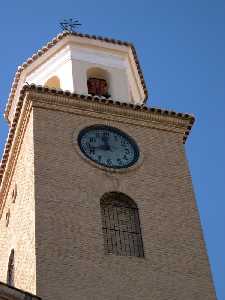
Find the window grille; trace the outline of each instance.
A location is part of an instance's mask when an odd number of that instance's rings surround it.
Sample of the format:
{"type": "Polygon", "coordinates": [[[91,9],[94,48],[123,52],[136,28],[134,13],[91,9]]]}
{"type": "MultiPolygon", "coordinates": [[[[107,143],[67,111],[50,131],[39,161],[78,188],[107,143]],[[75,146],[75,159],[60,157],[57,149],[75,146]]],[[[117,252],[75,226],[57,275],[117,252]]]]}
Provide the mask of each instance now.
{"type": "Polygon", "coordinates": [[[14,286],[14,249],[12,249],[10,255],[8,265],[7,280],[7,284],[11,286],[14,286]]]}
{"type": "Polygon", "coordinates": [[[144,255],[143,245],[140,225],[138,209],[134,201],[124,194],[115,192],[104,194],[100,203],[101,207],[102,221],[102,225],[104,240],[104,248],[106,254],[113,254],[123,256],[132,256],[143,257],[144,255]]]}

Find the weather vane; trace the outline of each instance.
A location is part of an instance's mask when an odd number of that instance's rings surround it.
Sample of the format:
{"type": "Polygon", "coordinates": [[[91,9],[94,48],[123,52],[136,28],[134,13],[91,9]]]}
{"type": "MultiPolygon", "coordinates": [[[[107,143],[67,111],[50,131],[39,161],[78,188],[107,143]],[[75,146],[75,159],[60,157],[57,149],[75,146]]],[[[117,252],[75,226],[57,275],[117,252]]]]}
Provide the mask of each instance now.
{"type": "Polygon", "coordinates": [[[75,32],[77,27],[83,25],[81,24],[80,24],[78,20],[75,20],[71,18],[70,19],[66,19],[61,22],[60,23],[61,28],[65,31],[75,32]]]}

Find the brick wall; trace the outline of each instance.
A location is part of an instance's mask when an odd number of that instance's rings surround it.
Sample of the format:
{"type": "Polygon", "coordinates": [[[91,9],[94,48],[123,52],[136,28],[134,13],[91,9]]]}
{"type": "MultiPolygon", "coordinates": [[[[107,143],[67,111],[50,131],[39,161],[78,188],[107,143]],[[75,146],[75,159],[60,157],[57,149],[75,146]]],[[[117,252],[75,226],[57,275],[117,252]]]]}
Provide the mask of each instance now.
{"type": "Polygon", "coordinates": [[[34,293],[36,292],[36,284],[35,280],[36,276],[35,267],[35,230],[34,201],[34,170],[33,147],[33,119],[31,114],[23,139],[17,159],[14,173],[10,181],[10,187],[6,198],[6,202],[0,222],[0,281],[6,282],[8,263],[9,256],[12,248],[15,250],[15,286],[21,289],[34,293]],[[14,202],[12,194],[16,183],[17,187],[17,195],[14,202]],[[9,224],[6,227],[6,213],[10,210],[9,224]]]}
{"type": "Polygon", "coordinates": [[[210,300],[215,299],[209,268],[193,193],[191,180],[180,134],[163,130],[128,123],[128,119],[124,118],[107,121],[98,114],[90,116],[84,111],[64,112],[57,110],[50,110],[34,107],[34,118],[35,192],[37,275],[37,295],[47,300],[60,299],[108,299],[128,299],[191,300],[210,300]],[[95,166],[84,159],[72,142],[74,131],[93,124],[107,124],[117,127],[132,136],[138,142],[143,160],[133,170],[122,172],[109,172],[95,166]],[[104,255],[100,207],[99,201],[102,195],[110,191],[124,192],[138,204],[144,245],[145,258],[104,255]]]}

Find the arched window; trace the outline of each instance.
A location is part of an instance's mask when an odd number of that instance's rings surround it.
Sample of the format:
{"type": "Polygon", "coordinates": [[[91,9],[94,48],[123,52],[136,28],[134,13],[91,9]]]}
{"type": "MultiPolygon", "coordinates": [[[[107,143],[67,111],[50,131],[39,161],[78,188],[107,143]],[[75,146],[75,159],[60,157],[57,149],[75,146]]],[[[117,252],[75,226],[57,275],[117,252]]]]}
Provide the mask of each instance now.
{"type": "Polygon", "coordinates": [[[109,76],[108,72],[102,69],[98,68],[92,68],[87,71],[87,82],[88,94],[102,96],[108,98],[110,97],[109,90],[109,76]]]}
{"type": "Polygon", "coordinates": [[[102,220],[102,225],[104,240],[104,248],[106,254],[111,254],[127,256],[132,256],[143,257],[144,255],[142,238],[139,217],[138,209],[136,203],[130,198],[126,195],[122,193],[115,192],[111,192],[103,195],[100,201],[102,220]]]}
{"type": "Polygon", "coordinates": [[[50,87],[48,88],[60,89],[60,79],[56,76],[52,76],[52,77],[48,79],[44,85],[45,86],[50,87]]]}
{"type": "Polygon", "coordinates": [[[11,286],[14,286],[14,249],[12,249],[10,254],[8,264],[7,279],[7,284],[11,286]]]}

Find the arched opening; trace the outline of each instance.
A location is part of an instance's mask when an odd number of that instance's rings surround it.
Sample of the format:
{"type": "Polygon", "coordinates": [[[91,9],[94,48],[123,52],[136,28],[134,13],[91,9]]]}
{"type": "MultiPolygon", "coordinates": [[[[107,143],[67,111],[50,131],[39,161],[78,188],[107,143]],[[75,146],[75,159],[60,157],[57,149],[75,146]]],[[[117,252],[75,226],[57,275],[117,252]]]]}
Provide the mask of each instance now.
{"type": "Polygon", "coordinates": [[[88,94],[94,95],[101,96],[108,98],[110,97],[109,90],[110,86],[109,85],[109,75],[107,71],[99,68],[92,68],[87,71],[87,82],[88,94]]]}
{"type": "Polygon", "coordinates": [[[60,79],[56,76],[52,76],[52,77],[48,79],[44,85],[45,86],[50,88],[59,89],[60,89],[60,79]]]}
{"type": "Polygon", "coordinates": [[[10,210],[9,208],[6,214],[6,227],[10,226],[9,225],[10,217],[10,210]]]}
{"type": "Polygon", "coordinates": [[[12,203],[15,203],[17,195],[17,184],[15,183],[12,193],[12,203]]]}
{"type": "Polygon", "coordinates": [[[138,208],[136,204],[131,198],[124,194],[119,192],[110,192],[103,195],[100,201],[102,221],[102,227],[104,239],[104,248],[106,254],[113,254],[123,256],[132,256],[143,257],[144,255],[143,244],[140,225],[139,217],[138,208]]]}
{"type": "Polygon", "coordinates": [[[7,279],[7,284],[11,286],[14,286],[14,249],[12,249],[10,254],[8,264],[7,279]]]}

